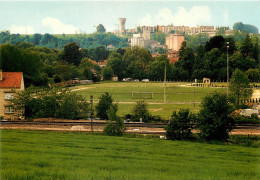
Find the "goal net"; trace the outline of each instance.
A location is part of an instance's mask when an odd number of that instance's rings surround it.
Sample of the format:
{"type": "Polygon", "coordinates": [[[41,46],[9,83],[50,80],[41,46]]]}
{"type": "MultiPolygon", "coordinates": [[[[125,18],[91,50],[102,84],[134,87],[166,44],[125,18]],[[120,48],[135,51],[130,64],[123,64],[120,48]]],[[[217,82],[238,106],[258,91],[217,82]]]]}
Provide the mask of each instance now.
{"type": "Polygon", "coordinates": [[[153,99],[153,92],[132,92],[132,99],[153,99]]]}

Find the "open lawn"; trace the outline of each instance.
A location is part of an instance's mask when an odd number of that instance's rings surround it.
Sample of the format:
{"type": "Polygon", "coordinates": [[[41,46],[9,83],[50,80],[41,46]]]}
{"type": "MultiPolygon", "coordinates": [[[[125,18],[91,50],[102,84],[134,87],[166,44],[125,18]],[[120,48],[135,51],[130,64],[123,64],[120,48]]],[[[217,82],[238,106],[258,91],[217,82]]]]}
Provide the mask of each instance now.
{"type": "Polygon", "coordinates": [[[193,142],[181,141],[174,141],[155,139],[120,137],[112,137],[100,135],[91,135],[78,132],[73,133],[63,132],[28,131],[1,130],[1,179],[15,180],[20,179],[34,180],[41,179],[98,179],[156,179],[172,179],[240,179],[260,179],[260,160],[259,148],[246,147],[233,145],[217,145],[193,142]]]}
{"type": "Polygon", "coordinates": [[[178,110],[181,108],[188,108],[192,111],[197,112],[200,108],[199,104],[202,98],[211,93],[217,92],[222,93],[226,93],[226,88],[200,87],[189,86],[191,85],[191,83],[185,82],[167,83],[166,88],[166,96],[167,104],[163,104],[164,102],[164,92],[163,83],[151,82],[147,83],[141,82],[104,82],[100,83],[92,84],[81,86],[74,87],[71,89],[79,89],[75,92],[89,99],[90,95],[93,95],[95,103],[97,102],[99,97],[104,93],[107,92],[113,97],[114,101],[119,102],[119,109],[118,114],[121,116],[130,113],[136,101],[142,100],[142,98],[132,98],[132,92],[153,92],[153,99],[145,99],[145,102],[149,103],[148,108],[152,115],[160,115],[164,119],[168,119],[171,115],[173,110],[178,110]],[[194,102],[196,103],[194,108],[194,102]]]}

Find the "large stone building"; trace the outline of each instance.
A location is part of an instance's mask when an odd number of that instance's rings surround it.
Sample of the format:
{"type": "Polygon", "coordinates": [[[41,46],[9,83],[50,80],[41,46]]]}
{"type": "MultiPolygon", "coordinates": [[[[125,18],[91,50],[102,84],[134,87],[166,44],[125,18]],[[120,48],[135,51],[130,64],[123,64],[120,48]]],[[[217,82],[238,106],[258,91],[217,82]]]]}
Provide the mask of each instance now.
{"type": "Polygon", "coordinates": [[[0,70],[0,116],[4,118],[5,119],[13,119],[18,118],[17,115],[12,106],[10,106],[10,102],[9,100],[14,97],[17,92],[24,90],[24,86],[23,73],[21,72],[2,72],[2,70],[0,70]]]}
{"type": "Polygon", "coordinates": [[[166,38],[165,43],[167,47],[167,49],[176,50],[174,51],[179,51],[179,50],[181,47],[181,45],[184,40],[184,36],[179,34],[169,34],[166,38]]]}

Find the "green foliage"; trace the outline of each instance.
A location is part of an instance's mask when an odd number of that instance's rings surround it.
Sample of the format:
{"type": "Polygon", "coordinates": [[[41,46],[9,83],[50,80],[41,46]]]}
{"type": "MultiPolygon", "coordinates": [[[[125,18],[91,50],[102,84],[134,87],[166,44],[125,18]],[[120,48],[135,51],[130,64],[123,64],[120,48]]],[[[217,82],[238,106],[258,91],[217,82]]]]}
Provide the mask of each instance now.
{"type": "Polygon", "coordinates": [[[20,115],[25,116],[26,119],[35,118],[58,118],[71,119],[86,118],[88,111],[88,104],[82,96],[76,94],[71,92],[66,89],[57,88],[45,89],[36,89],[32,87],[28,88],[24,91],[19,92],[16,97],[10,101],[14,107],[20,115]]]}
{"type": "Polygon", "coordinates": [[[121,54],[116,52],[113,52],[109,55],[106,66],[111,68],[113,71],[114,75],[118,76],[119,80],[123,79],[124,77],[124,62],[123,62],[121,54]]]}
{"type": "Polygon", "coordinates": [[[102,24],[99,24],[96,28],[98,33],[105,33],[106,31],[106,30],[102,24]]]}
{"type": "Polygon", "coordinates": [[[165,128],[166,132],[166,135],[167,139],[173,140],[190,139],[192,135],[191,131],[192,127],[193,116],[190,112],[189,109],[180,109],[180,111],[178,112],[174,111],[171,117],[171,119],[169,123],[165,128]]]}
{"type": "Polygon", "coordinates": [[[140,121],[141,118],[142,120],[142,122],[147,122],[151,121],[151,117],[150,119],[151,116],[147,108],[147,104],[143,101],[137,101],[135,106],[132,111],[132,115],[131,119],[132,121],[136,121],[136,122],[140,121]]]}
{"type": "Polygon", "coordinates": [[[198,126],[201,132],[200,131],[200,136],[204,139],[208,141],[209,140],[226,140],[228,137],[229,131],[231,131],[232,127],[232,117],[231,119],[230,114],[232,111],[230,104],[229,106],[228,100],[226,95],[222,94],[214,93],[216,94],[209,95],[202,99],[202,108],[199,113],[198,120],[198,126]]]}
{"type": "Polygon", "coordinates": [[[111,80],[114,74],[114,73],[111,67],[107,66],[105,67],[103,67],[102,71],[101,75],[102,74],[104,80],[111,80]]]}
{"type": "Polygon", "coordinates": [[[248,33],[254,33],[258,34],[258,28],[252,25],[248,24],[243,24],[242,22],[238,22],[233,25],[233,30],[246,31],[248,33]]]}
{"type": "Polygon", "coordinates": [[[63,50],[62,53],[61,57],[62,59],[63,60],[71,64],[78,66],[80,64],[82,57],[82,55],[79,49],[79,46],[74,42],[70,42],[72,43],[69,43],[65,45],[63,50]]]}
{"type": "Polygon", "coordinates": [[[251,97],[252,93],[252,89],[250,88],[249,83],[250,83],[248,78],[246,74],[238,69],[236,69],[233,73],[231,79],[230,78],[230,83],[229,87],[231,95],[235,100],[236,105],[241,103],[241,100],[247,100],[251,97]]]}
{"type": "Polygon", "coordinates": [[[117,104],[115,104],[110,106],[109,110],[107,110],[107,115],[109,120],[106,125],[104,129],[104,133],[107,135],[114,136],[121,136],[123,135],[126,128],[125,128],[123,120],[118,116],[116,114],[117,109],[117,104]]]}
{"type": "Polygon", "coordinates": [[[30,49],[19,49],[16,47],[12,45],[8,44],[4,44],[0,46],[0,65],[4,73],[5,72],[23,72],[23,75],[26,87],[29,87],[30,85],[45,86],[46,84],[41,74],[42,66],[43,63],[41,62],[40,57],[36,52],[30,51],[30,49]]]}
{"type": "Polygon", "coordinates": [[[98,117],[103,120],[107,120],[108,119],[108,115],[107,112],[112,104],[113,103],[113,99],[112,99],[111,95],[110,95],[107,93],[103,94],[102,95],[99,99],[99,101],[97,105],[96,106],[96,113],[97,117],[98,117]]]}

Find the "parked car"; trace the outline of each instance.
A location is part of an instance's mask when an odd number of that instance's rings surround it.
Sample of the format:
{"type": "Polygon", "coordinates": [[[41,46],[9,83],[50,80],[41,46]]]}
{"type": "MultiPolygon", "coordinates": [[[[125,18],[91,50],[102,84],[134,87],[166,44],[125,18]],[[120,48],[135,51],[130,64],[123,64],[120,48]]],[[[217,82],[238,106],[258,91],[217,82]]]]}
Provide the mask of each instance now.
{"type": "Polygon", "coordinates": [[[143,79],[142,82],[149,82],[149,79],[143,79]]]}
{"type": "Polygon", "coordinates": [[[131,78],[125,78],[121,81],[127,82],[131,81],[131,78]]]}

